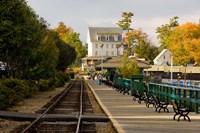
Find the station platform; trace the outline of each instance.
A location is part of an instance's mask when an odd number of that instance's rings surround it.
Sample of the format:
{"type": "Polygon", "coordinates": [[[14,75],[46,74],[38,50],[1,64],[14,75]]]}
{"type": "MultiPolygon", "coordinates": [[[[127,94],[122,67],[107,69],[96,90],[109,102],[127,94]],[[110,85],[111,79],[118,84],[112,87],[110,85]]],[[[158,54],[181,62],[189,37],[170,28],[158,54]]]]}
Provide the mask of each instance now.
{"type": "Polygon", "coordinates": [[[111,88],[104,85],[99,85],[93,80],[88,80],[85,82],[87,82],[99,103],[112,122],[116,130],[120,133],[178,133],[200,133],[200,114],[197,114],[193,112],[190,112],[189,117],[191,118],[191,122],[185,121],[184,121],[182,117],[179,122],[173,119],[174,114],[175,114],[171,105],[168,106],[169,112],[169,113],[160,111],[162,112],[161,113],[155,112],[155,108],[151,105],[148,109],[143,101],[140,105],[137,101],[133,101],[131,96],[129,95],[124,95],[120,93],[115,91],[111,88]]]}

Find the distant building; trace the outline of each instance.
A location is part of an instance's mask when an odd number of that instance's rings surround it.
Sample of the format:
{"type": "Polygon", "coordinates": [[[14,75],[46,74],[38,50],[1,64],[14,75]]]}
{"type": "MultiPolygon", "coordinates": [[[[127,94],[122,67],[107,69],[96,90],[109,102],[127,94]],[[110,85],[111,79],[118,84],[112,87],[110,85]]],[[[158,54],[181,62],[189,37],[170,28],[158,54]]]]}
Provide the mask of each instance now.
{"type": "Polygon", "coordinates": [[[165,49],[153,60],[154,64],[154,65],[165,66],[170,66],[171,64],[172,55],[171,57],[172,54],[171,51],[167,49],[165,49]]]}
{"type": "Polygon", "coordinates": [[[121,28],[115,27],[89,27],[88,30],[87,36],[88,52],[88,56],[101,56],[110,57],[114,56],[123,55],[123,51],[122,42],[123,42],[122,35],[123,30],[121,28]]]}
{"type": "Polygon", "coordinates": [[[95,65],[99,64],[103,61],[104,62],[109,58],[111,57],[123,55],[123,48],[122,41],[123,43],[122,35],[123,31],[121,28],[117,27],[89,27],[88,30],[87,35],[87,39],[86,43],[88,44],[88,57],[82,58],[82,70],[86,70],[91,71],[91,72],[95,70],[95,65]]]}
{"type": "Polygon", "coordinates": [[[187,66],[180,66],[174,63],[173,63],[171,67],[172,55],[171,50],[165,49],[152,61],[154,61],[154,65],[151,65],[151,68],[145,69],[144,70],[147,76],[148,75],[161,76],[159,77],[163,80],[168,80],[172,78],[174,80],[178,80],[180,75],[180,80],[199,80],[200,74],[200,67],[195,66],[192,64],[187,64],[187,66]]]}

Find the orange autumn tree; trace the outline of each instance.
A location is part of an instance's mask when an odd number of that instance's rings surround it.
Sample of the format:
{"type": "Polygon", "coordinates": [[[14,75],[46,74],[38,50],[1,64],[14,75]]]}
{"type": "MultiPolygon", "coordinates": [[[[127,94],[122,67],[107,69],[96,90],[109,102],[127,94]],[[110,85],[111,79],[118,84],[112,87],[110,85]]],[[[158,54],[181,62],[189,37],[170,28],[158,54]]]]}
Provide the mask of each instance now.
{"type": "Polygon", "coordinates": [[[144,31],[143,33],[142,29],[133,30],[135,29],[131,30],[126,34],[127,37],[125,39],[125,44],[131,44],[132,46],[133,43],[137,43],[135,41],[139,42],[140,41],[147,41],[148,40],[148,36],[144,31]]]}
{"type": "Polygon", "coordinates": [[[63,22],[59,22],[59,26],[58,27],[54,29],[57,33],[58,31],[59,36],[62,38],[67,34],[73,33],[74,31],[71,27],[67,27],[63,22]]]}
{"type": "Polygon", "coordinates": [[[80,34],[74,31],[70,26],[66,26],[63,22],[60,22],[57,28],[53,29],[59,34],[59,37],[67,44],[75,48],[76,55],[76,59],[73,65],[73,67],[80,67],[81,65],[81,58],[85,57],[87,53],[87,51],[86,46],[83,45],[80,39],[80,34]]]}
{"type": "Polygon", "coordinates": [[[188,63],[198,63],[196,64],[200,65],[200,53],[199,55],[200,47],[200,27],[198,24],[192,23],[187,23],[176,27],[173,31],[171,35],[169,37],[166,42],[168,46],[168,50],[169,49],[172,51],[175,63],[179,65],[184,65],[188,63]]]}
{"type": "Polygon", "coordinates": [[[159,53],[158,48],[152,44],[148,38],[148,36],[144,31],[143,33],[142,29],[133,29],[129,31],[126,35],[125,41],[124,39],[125,44],[129,44],[131,46],[129,46],[131,53],[135,53],[138,58],[143,58],[148,61],[151,63],[149,64],[153,64],[153,59],[155,59],[155,58],[159,53]]]}

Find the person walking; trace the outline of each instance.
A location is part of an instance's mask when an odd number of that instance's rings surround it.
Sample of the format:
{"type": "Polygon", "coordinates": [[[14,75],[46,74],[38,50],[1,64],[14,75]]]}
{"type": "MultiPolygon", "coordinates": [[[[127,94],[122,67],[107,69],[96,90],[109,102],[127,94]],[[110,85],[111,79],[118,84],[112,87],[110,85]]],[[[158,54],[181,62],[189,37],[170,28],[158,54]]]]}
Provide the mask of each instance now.
{"type": "Polygon", "coordinates": [[[102,83],[103,78],[101,74],[101,72],[98,76],[99,84],[100,86],[102,83]]]}

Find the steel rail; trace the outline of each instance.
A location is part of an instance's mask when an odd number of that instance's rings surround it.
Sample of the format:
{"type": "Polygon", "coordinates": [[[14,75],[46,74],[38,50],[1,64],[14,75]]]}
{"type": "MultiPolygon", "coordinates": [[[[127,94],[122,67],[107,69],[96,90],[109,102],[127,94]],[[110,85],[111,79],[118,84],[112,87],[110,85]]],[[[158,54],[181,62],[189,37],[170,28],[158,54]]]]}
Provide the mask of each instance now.
{"type": "Polygon", "coordinates": [[[81,86],[80,99],[80,111],[79,112],[77,125],[76,129],[76,133],[79,133],[81,122],[82,115],[83,111],[83,81],[81,81],[81,86]]]}
{"type": "Polygon", "coordinates": [[[63,95],[59,96],[59,98],[49,107],[48,107],[46,111],[40,115],[28,126],[20,133],[25,133],[30,129],[38,122],[39,122],[39,120],[45,116],[49,110],[50,110],[64,97],[67,92],[71,89],[75,82],[75,81],[64,91],[65,92],[61,94],[63,95]]]}

